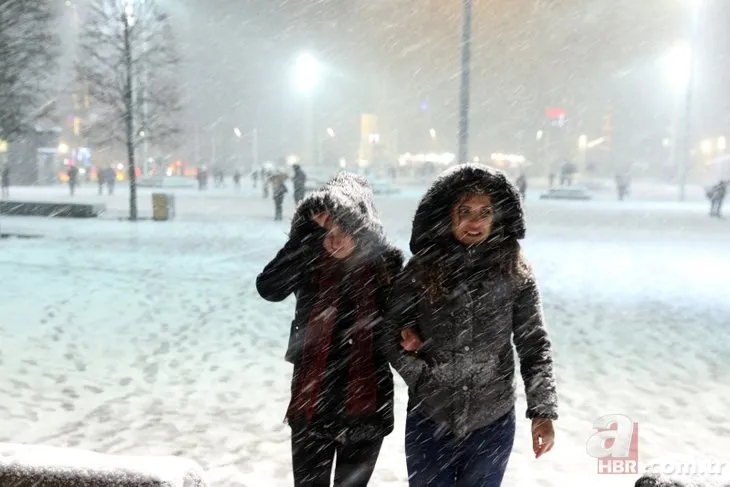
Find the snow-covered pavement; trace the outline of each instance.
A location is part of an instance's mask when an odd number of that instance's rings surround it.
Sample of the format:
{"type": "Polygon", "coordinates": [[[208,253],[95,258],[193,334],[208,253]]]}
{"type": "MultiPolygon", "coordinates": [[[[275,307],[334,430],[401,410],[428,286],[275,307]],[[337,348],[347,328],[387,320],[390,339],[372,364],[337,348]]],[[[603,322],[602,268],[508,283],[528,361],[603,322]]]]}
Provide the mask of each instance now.
{"type": "MultiPolygon", "coordinates": [[[[79,221],[0,217],[0,232],[42,234],[40,239],[3,239],[0,243],[0,440],[76,446],[111,453],[181,454],[197,460],[208,469],[213,486],[291,486],[288,428],[283,424],[291,367],[282,360],[294,302],[266,303],[255,294],[254,277],[285,240],[288,225],[272,221],[273,205],[248,189],[239,195],[230,190],[177,191],[178,220],[163,223],[119,221],[127,202],[123,187],[115,197],[95,196],[92,188],[83,188],[78,200],[108,202],[108,218],[79,221]]],[[[703,200],[683,204],[626,201],[546,202],[531,194],[527,204],[529,223],[525,249],[539,276],[555,350],[561,407],[555,450],[539,461],[532,459],[528,420],[519,421],[517,439],[505,486],[633,486],[634,476],[596,474],[596,460],[585,454],[594,418],[607,414],[625,414],[640,423],[640,463],[678,456],[686,462],[701,456],[728,462],[723,472],[730,477],[730,389],[727,378],[730,356],[730,222],[709,219],[703,200]]],[[[405,389],[398,381],[396,430],[386,441],[372,485],[406,486],[403,440],[405,389]]],[[[415,188],[376,201],[391,238],[405,250],[419,190],[415,188]]],[[[63,188],[18,190],[22,199],[68,199],[63,188]]],[[[142,214],[150,214],[149,190],[141,190],[142,214]]],[[[519,413],[524,414],[524,397],[519,396],[519,413]]],[[[284,211],[291,215],[292,205],[288,198],[284,211]]]]}

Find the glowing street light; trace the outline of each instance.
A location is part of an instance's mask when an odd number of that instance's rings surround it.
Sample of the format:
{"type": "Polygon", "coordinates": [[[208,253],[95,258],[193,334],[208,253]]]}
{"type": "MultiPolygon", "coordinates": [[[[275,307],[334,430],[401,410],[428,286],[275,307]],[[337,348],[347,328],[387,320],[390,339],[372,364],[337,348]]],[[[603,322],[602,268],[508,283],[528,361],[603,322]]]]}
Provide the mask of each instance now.
{"type": "Polygon", "coordinates": [[[667,81],[678,94],[682,94],[686,92],[691,78],[692,60],[692,48],[687,42],[681,41],[667,51],[664,57],[665,71],[667,81]]]}
{"type": "Polygon", "coordinates": [[[717,143],[717,148],[718,152],[724,152],[727,148],[727,142],[726,137],[722,136],[718,138],[717,143]]]}
{"type": "Polygon", "coordinates": [[[586,171],[588,168],[588,160],[587,156],[588,148],[588,140],[587,135],[581,135],[579,138],[578,144],[580,152],[582,166],[586,171]]]}
{"type": "Polygon", "coordinates": [[[234,129],[234,133],[237,138],[241,138],[242,137],[242,133],[240,129],[237,127],[235,128],[234,129]]]}
{"type": "Polygon", "coordinates": [[[69,152],[69,147],[67,144],[63,143],[60,143],[58,147],[58,151],[60,154],[65,155],[69,152]]]}
{"type": "Polygon", "coordinates": [[[435,129],[431,128],[429,132],[432,139],[435,139],[437,135],[435,129]]]}
{"type": "Polygon", "coordinates": [[[544,132],[543,134],[543,130],[538,130],[536,136],[536,140],[539,141],[542,139],[544,132]]]}
{"type": "Polygon", "coordinates": [[[701,147],[700,145],[701,152],[705,155],[710,155],[712,152],[713,148],[713,144],[711,140],[707,139],[701,142],[701,147]]]}
{"type": "Polygon", "coordinates": [[[327,135],[328,133],[329,137],[333,138],[335,137],[335,133],[333,128],[328,128],[327,131],[327,135]]]}
{"type": "Polygon", "coordinates": [[[579,149],[584,150],[586,150],[588,145],[587,135],[581,135],[579,138],[579,143],[578,141],[579,149]]]}
{"type": "Polygon", "coordinates": [[[319,81],[320,67],[318,60],[314,56],[309,53],[302,53],[297,58],[294,69],[294,82],[298,89],[305,93],[309,93],[315,88],[319,81]]]}

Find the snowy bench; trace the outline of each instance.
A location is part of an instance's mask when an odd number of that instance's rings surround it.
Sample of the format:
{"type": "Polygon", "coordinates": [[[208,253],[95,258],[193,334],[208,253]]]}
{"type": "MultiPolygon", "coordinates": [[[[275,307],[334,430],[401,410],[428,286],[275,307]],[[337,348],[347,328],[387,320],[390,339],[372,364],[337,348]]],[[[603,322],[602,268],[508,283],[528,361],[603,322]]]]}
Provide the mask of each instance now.
{"type": "Polygon", "coordinates": [[[19,487],[205,487],[204,474],[201,467],[195,462],[184,458],[168,456],[164,457],[123,456],[107,455],[84,450],[8,443],[0,443],[0,485],[19,487]]]}
{"type": "Polygon", "coordinates": [[[137,181],[137,186],[143,188],[175,188],[192,189],[197,188],[198,184],[197,180],[193,178],[180,176],[154,176],[150,177],[142,178],[137,181]]]}
{"type": "Polygon", "coordinates": [[[561,188],[551,188],[540,196],[541,199],[551,199],[574,200],[590,200],[591,198],[585,188],[576,186],[577,187],[561,188]]]}
{"type": "Polygon", "coordinates": [[[645,474],[636,481],[635,487],[730,487],[730,481],[698,476],[697,477],[687,476],[674,477],[657,474],[645,474]]]}
{"type": "Polygon", "coordinates": [[[93,218],[97,217],[106,211],[106,206],[102,204],[78,203],[30,202],[32,201],[14,201],[0,200],[0,215],[21,216],[64,217],[65,218],[93,218]]]}

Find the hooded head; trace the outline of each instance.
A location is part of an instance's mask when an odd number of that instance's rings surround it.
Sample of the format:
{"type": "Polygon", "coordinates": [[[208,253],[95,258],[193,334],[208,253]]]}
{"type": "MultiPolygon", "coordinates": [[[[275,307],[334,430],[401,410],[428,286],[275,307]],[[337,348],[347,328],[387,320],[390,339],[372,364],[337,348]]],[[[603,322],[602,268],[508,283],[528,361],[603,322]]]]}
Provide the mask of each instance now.
{"type": "Polygon", "coordinates": [[[515,241],[525,237],[525,228],[524,215],[519,191],[503,172],[481,164],[470,163],[457,165],[445,171],[437,178],[421,200],[414,218],[410,243],[411,252],[415,255],[427,255],[447,252],[460,245],[452,233],[452,211],[459,200],[468,194],[487,195],[493,212],[489,235],[483,243],[487,246],[498,245],[506,241],[515,241]]]}
{"type": "Polygon", "coordinates": [[[297,208],[293,221],[292,232],[299,223],[311,220],[313,215],[325,212],[329,214],[334,222],[347,234],[354,236],[358,246],[367,248],[378,247],[393,247],[388,244],[383,227],[376,212],[373,201],[373,193],[367,181],[360,176],[352,173],[342,172],[333,177],[322,188],[306,196],[297,208]]]}

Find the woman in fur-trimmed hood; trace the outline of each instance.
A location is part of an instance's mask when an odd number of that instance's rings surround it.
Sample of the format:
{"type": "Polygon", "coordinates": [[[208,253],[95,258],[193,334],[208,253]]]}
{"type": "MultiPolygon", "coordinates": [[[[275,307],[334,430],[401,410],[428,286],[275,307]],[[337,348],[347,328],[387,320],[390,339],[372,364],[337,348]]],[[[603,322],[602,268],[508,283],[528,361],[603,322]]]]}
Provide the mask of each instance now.
{"type": "Polygon", "coordinates": [[[258,293],[268,301],[282,301],[292,294],[296,295],[296,312],[291,327],[286,359],[294,365],[290,401],[286,417],[292,429],[292,454],[295,486],[328,486],[336,451],[335,485],[365,486],[372,474],[383,439],[393,428],[393,379],[382,345],[385,334],[383,317],[391,287],[403,264],[403,254],[388,242],[374,207],[372,190],[363,178],[349,173],[340,173],[322,188],[302,199],[293,218],[289,240],[257,278],[258,293]]]}
{"type": "Polygon", "coordinates": [[[537,457],[552,448],[554,435],[551,421],[557,419],[557,405],[551,346],[544,324],[539,292],[532,272],[521,252],[519,242],[525,235],[525,223],[519,191],[502,172],[479,164],[464,164],[445,171],[433,184],[421,200],[414,219],[410,245],[413,256],[394,287],[389,318],[395,329],[391,335],[389,354],[393,366],[409,386],[409,410],[406,428],[406,453],[411,486],[500,486],[513,444],[515,431],[515,348],[519,359],[528,402],[527,415],[533,422],[533,446],[537,457]]]}

